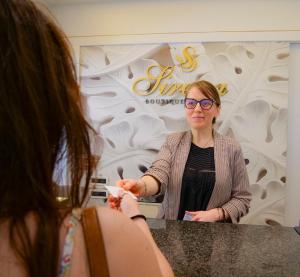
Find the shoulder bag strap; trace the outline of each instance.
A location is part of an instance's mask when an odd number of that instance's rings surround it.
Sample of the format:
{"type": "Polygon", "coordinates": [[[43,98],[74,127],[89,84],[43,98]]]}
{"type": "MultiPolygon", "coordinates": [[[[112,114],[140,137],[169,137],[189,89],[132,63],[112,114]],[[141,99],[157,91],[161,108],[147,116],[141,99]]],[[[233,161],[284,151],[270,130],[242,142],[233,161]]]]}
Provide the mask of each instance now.
{"type": "Polygon", "coordinates": [[[90,208],[85,208],[82,213],[82,222],[85,240],[87,251],[90,271],[91,277],[109,277],[109,272],[103,239],[101,228],[99,222],[96,207],[90,208]]]}

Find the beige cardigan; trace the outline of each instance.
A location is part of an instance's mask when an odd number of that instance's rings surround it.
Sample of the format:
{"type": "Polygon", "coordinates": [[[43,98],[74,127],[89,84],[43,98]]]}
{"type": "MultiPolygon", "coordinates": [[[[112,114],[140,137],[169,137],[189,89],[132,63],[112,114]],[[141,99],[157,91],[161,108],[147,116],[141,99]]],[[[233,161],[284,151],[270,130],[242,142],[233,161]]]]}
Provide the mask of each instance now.
{"type": "MultiPolygon", "coordinates": [[[[243,156],[240,145],[234,139],[223,136],[215,132],[214,135],[214,156],[216,176],[215,185],[208,205],[207,210],[218,207],[221,207],[227,211],[233,223],[237,223],[243,215],[247,214],[250,205],[251,195],[249,191],[249,181],[243,156]]],[[[172,219],[177,219],[180,202],[181,186],[183,174],[185,166],[191,146],[192,136],[191,131],[172,134],[168,136],[159,153],[157,158],[150,167],[145,174],[152,176],[160,182],[161,186],[161,193],[165,194],[158,216],[159,218],[172,219]]]]}

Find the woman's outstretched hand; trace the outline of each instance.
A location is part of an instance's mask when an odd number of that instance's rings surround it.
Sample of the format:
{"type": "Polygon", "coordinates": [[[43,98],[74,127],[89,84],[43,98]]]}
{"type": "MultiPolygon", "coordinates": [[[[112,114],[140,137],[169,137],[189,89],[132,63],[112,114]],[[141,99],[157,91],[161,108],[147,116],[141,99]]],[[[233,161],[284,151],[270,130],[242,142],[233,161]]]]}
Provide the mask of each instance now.
{"type": "Polygon", "coordinates": [[[140,212],[137,200],[133,199],[133,197],[127,194],[125,194],[121,197],[120,206],[120,211],[124,213],[126,216],[131,217],[135,215],[140,214],[140,212]]]}
{"type": "Polygon", "coordinates": [[[108,200],[109,206],[114,209],[118,210],[122,212],[127,216],[130,217],[140,213],[138,203],[136,199],[135,199],[130,195],[129,194],[120,192],[118,197],[115,197],[111,195],[109,195],[108,200]]]}
{"type": "Polygon", "coordinates": [[[140,180],[130,179],[123,179],[116,182],[116,186],[122,187],[125,191],[126,190],[130,191],[138,197],[141,196],[144,189],[144,185],[143,184],[140,180]]]}
{"type": "MultiPolygon", "coordinates": [[[[140,196],[143,190],[143,185],[139,180],[131,179],[123,179],[116,182],[116,186],[123,188],[123,189],[131,192],[138,197],[139,196],[140,196]]],[[[111,208],[119,210],[121,209],[120,204],[121,206],[121,201],[123,196],[122,194],[117,197],[114,197],[111,195],[108,196],[108,204],[111,208]]]]}
{"type": "Polygon", "coordinates": [[[110,194],[109,195],[107,199],[108,206],[113,209],[120,210],[121,197],[115,197],[110,194]]]}

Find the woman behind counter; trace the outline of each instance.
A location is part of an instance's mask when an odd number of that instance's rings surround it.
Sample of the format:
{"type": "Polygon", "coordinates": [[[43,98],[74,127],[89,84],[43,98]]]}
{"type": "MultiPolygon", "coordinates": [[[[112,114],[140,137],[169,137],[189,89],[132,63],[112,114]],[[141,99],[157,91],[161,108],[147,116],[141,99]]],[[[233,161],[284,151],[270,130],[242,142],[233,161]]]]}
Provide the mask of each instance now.
{"type": "MultiPolygon", "coordinates": [[[[186,119],[190,127],[189,131],[171,134],[167,138],[154,162],[139,180],[127,179],[118,181],[117,185],[133,192],[140,196],[147,196],[164,193],[164,199],[158,215],[159,218],[182,220],[188,218],[194,221],[205,221],[209,222],[226,221],[236,223],[248,212],[251,195],[249,191],[249,181],[240,145],[232,138],[220,135],[214,130],[213,126],[220,112],[221,104],[218,92],[214,85],[206,81],[202,80],[194,83],[189,86],[184,100],[186,119]]],[[[115,204],[112,198],[111,205],[115,204]]]]}

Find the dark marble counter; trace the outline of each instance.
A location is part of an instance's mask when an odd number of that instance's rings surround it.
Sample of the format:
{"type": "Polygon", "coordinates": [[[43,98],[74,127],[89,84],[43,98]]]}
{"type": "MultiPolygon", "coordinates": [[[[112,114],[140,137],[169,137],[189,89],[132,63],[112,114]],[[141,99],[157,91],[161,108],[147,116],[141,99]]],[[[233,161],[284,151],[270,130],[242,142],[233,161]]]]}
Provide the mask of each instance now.
{"type": "Polygon", "coordinates": [[[236,276],[240,277],[247,276],[254,277],[258,276],[269,277],[285,276],[289,277],[296,276],[300,276],[300,237],[293,228],[277,226],[264,226],[222,223],[209,223],[148,219],[147,221],[156,242],[169,261],[174,271],[176,276],[236,276]]]}

